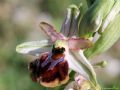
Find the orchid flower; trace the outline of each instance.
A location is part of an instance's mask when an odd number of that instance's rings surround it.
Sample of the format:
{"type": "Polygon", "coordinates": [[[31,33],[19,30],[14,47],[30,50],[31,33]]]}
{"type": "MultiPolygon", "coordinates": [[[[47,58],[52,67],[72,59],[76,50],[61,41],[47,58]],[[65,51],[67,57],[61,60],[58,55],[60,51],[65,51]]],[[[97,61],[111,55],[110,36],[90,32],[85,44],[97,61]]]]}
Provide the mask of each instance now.
{"type": "Polygon", "coordinates": [[[92,89],[90,84],[86,78],[85,78],[81,75],[77,73],[76,72],[74,79],[74,81],[70,82],[65,88],[65,90],[91,90],[92,89]]]}
{"type": "MultiPolygon", "coordinates": [[[[83,50],[92,46],[92,42],[88,39],[77,37],[77,19],[80,15],[80,12],[74,7],[70,7],[72,8],[68,8],[68,12],[66,16],[65,20],[62,26],[61,32],[57,32],[55,28],[51,25],[45,22],[41,22],[40,25],[41,30],[43,30],[46,34],[48,39],[43,40],[39,41],[26,42],[21,44],[16,47],[16,51],[19,53],[26,54],[34,55],[35,56],[41,60],[43,59],[41,58],[45,58],[45,62],[44,60],[41,65],[42,66],[44,67],[48,62],[52,62],[54,56],[52,56],[50,55],[59,52],[55,50],[60,50],[58,51],[64,53],[61,58],[58,59],[58,62],[55,62],[50,65],[49,66],[47,70],[52,70],[59,62],[63,62],[64,60],[67,62],[65,65],[67,65],[67,63],[69,68],[80,74],[86,78],[90,83],[92,86],[92,87],[96,88],[98,85],[96,78],[96,75],[92,66],[85,56],[84,57],[83,50]],[[71,29],[70,30],[71,24],[73,28],[71,29]],[[73,15],[71,15],[72,13],[73,15]],[[52,54],[51,52],[52,50],[52,54]],[[74,14],[73,13],[74,11],[74,14]],[[78,14],[75,14],[76,13],[78,14]],[[74,18],[71,18],[72,17],[74,18]]],[[[50,83],[49,85],[45,83],[41,82],[40,78],[42,78],[41,76],[38,81],[44,86],[49,87],[55,87],[60,85],[61,84],[65,84],[69,79],[69,74],[68,77],[66,75],[66,81],[64,81],[64,83],[61,81],[57,81],[59,80],[54,81],[54,83],[50,83]]],[[[37,59],[36,61],[30,64],[29,68],[30,68],[35,65],[33,64],[35,63],[39,64],[37,59]]],[[[64,71],[67,71],[66,66],[65,66],[64,71]]]]}

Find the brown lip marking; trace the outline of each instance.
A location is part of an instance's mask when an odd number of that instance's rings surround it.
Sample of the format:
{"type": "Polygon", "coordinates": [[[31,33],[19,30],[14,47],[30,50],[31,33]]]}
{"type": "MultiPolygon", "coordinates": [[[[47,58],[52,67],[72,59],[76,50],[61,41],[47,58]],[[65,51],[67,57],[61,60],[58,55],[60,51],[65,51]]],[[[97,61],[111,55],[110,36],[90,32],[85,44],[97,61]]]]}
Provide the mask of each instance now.
{"type": "MultiPolygon", "coordinates": [[[[51,64],[51,62],[46,65],[45,67],[41,67],[41,64],[45,61],[48,56],[48,52],[47,54],[43,54],[42,56],[35,60],[30,63],[29,66],[30,75],[33,81],[37,82],[46,87],[55,87],[61,84],[65,84],[69,79],[68,68],[68,64],[66,60],[63,61],[59,63],[53,68],[50,70],[48,70],[48,69],[51,64]]],[[[66,56],[63,54],[53,54],[51,58],[54,60],[58,60],[60,58],[66,56]]]]}

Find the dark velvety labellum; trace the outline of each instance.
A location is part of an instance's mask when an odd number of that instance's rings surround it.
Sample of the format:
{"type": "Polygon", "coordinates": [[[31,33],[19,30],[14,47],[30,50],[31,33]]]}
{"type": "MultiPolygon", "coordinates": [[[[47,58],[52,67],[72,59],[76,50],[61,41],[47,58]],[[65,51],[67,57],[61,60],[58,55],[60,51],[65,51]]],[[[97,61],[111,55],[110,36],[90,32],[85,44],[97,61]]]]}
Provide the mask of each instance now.
{"type": "MultiPolygon", "coordinates": [[[[58,59],[59,61],[61,57],[62,57],[61,61],[56,64],[53,68],[50,68],[50,65],[52,65],[52,62],[48,62],[46,65],[42,66],[43,62],[46,62],[44,61],[49,60],[48,58],[50,54],[48,53],[49,54],[44,54],[39,58],[35,60],[29,64],[30,75],[31,75],[33,81],[37,81],[38,82],[37,80],[39,79],[40,81],[49,83],[50,82],[55,81],[53,80],[58,79],[60,81],[64,80],[68,75],[68,64],[66,60],[64,60],[64,57],[65,55],[61,53],[57,54],[56,51],[60,52],[62,51],[59,51],[58,49],[56,50],[55,51],[56,54],[54,54],[51,56],[52,60],[54,60],[55,63],[58,59]]],[[[63,48],[62,50],[64,51],[63,48]]]]}
{"type": "Polygon", "coordinates": [[[52,53],[55,54],[59,54],[64,53],[65,49],[66,48],[61,47],[63,48],[55,48],[53,45],[52,53]]]}

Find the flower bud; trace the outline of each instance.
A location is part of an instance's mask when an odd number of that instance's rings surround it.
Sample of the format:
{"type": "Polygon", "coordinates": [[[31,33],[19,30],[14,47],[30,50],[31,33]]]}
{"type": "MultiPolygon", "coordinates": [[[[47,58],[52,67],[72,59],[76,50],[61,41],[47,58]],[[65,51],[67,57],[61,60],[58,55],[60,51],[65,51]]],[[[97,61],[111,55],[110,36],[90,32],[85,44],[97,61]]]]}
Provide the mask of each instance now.
{"type": "Polygon", "coordinates": [[[100,37],[93,46],[93,47],[88,49],[84,52],[85,54],[85,56],[90,57],[88,58],[95,56],[97,54],[99,54],[107,50],[119,39],[120,35],[120,13],[117,15],[116,16],[110,23],[106,28],[105,30],[100,37]]]}
{"type": "Polygon", "coordinates": [[[96,0],[92,6],[90,7],[89,8],[83,17],[80,23],[79,28],[79,35],[80,37],[84,37],[86,38],[93,37],[91,36],[95,33],[94,32],[98,31],[98,30],[100,27],[102,23],[102,21],[107,15],[110,11],[114,3],[114,0],[96,0]]]}
{"type": "Polygon", "coordinates": [[[109,63],[106,61],[102,61],[100,62],[99,62],[95,64],[94,63],[94,67],[99,67],[103,68],[107,66],[106,65],[109,63]]]}
{"type": "Polygon", "coordinates": [[[91,88],[91,86],[88,80],[87,79],[86,80],[84,76],[83,78],[83,76],[79,74],[80,75],[75,75],[75,81],[73,81],[66,86],[65,90],[90,90],[91,88]]]}
{"type": "Polygon", "coordinates": [[[99,32],[101,35],[103,31],[104,33],[104,31],[110,23],[113,19],[114,21],[114,17],[115,18],[118,13],[119,15],[120,9],[120,0],[115,0],[115,2],[109,13],[105,19],[104,19],[102,24],[98,32],[99,32]]]}

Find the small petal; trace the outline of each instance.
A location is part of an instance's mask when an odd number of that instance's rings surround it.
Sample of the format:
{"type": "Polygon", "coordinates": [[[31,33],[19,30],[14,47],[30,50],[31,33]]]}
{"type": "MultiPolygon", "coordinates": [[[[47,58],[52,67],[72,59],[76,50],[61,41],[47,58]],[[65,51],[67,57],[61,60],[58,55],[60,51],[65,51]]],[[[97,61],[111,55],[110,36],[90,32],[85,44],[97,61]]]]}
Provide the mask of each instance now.
{"type": "Polygon", "coordinates": [[[65,37],[61,34],[57,32],[56,31],[53,26],[45,22],[41,22],[40,24],[40,28],[49,36],[47,37],[50,37],[52,42],[56,41],[58,39],[64,39],[65,37]]]}
{"type": "Polygon", "coordinates": [[[69,39],[68,40],[68,45],[70,49],[75,50],[84,49],[88,48],[92,46],[92,42],[90,40],[82,38],[71,38],[69,39]]]}
{"type": "Polygon", "coordinates": [[[37,55],[41,53],[50,51],[52,47],[52,44],[47,40],[41,40],[43,41],[38,41],[26,42],[21,44],[16,47],[16,51],[19,53],[26,54],[37,55]]]}
{"type": "Polygon", "coordinates": [[[67,37],[71,37],[72,36],[77,35],[78,29],[78,24],[79,20],[78,22],[79,19],[78,19],[80,16],[81,15],[79,10],[76,5],[69,5],[71,6],[67,9],[67,13],[64,21],[61,29],[61,33],[67,37]]]}

